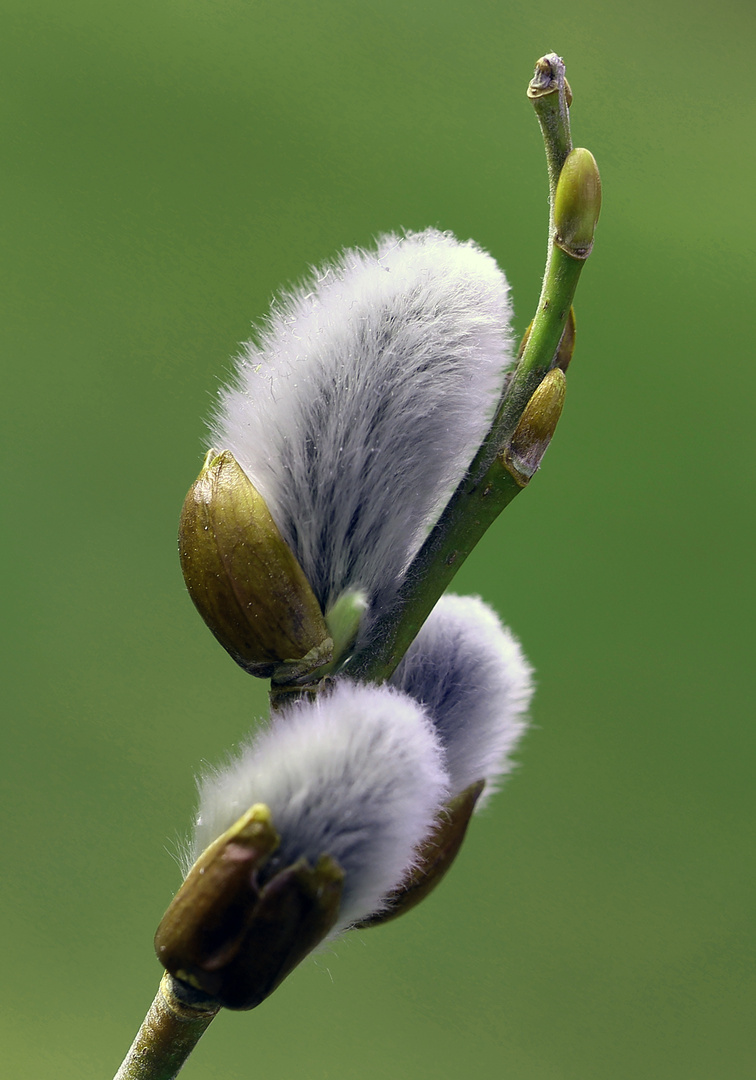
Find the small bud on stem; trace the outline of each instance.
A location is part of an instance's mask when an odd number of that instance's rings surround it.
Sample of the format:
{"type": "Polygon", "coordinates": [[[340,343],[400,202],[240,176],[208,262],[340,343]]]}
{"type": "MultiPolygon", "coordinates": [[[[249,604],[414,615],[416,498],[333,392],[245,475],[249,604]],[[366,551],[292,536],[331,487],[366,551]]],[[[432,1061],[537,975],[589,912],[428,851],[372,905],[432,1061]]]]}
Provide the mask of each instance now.
{"type": "Polygon", "coordinates": [[[575,147],[569,154],[561,171],[557,185],[554,205],[555,243],[574,258],[586,259],[592,250],[594,233],[601,206],[601,182],[595,158],[589,150],[575,147]]]}
{"type": "Polygon", "coordinates": [[[563,371],[557,367],[547,374],[530,399],[503,455],[505,465],[522,487],[526,486],[538,468],[554,433],[563,408],[566,385],[566,379],[563,371]]]}

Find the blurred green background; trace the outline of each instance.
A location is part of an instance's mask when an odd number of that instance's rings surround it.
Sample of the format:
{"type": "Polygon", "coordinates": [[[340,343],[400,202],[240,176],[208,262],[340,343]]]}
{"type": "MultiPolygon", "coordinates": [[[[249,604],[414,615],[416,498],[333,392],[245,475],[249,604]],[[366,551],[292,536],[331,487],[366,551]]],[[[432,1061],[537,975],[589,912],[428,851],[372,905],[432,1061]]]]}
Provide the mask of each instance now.
{"type": "Polygon", "coordinates": [[[526,3],[495,0],[265,0],[1,1],[0,10],[0,145],[2,149],[2,350],[4,693],[1,1055],[7,1075],[108,1080],[123,1057],[159,981],[151,936],[180,878],[172,855],[192,816],[195,769],[222,756],[265,708],[265,688],[236,669],[200,622],[184,590],[174,544],[179,508],[201,462],[204,417],[233,354],[278,287],[346,245],[367,243],[382,230],[436,225],[476,239],[502,262],[513,285],[519,332],[535,308],[545,249],[547,203],[542,141],[525,92],[536,57],[552,49],[564,56],[574,93],[573,136],[600,161],[605,209],[577,299],[579,338],[561,427],[538,478],[502,517],[457,579],[456,591],[481,592],[516,630],[538,671],[539,688],[519,770],[474,827],[451,876],[424,906],[397,923],[352,937],[303,966],[255,1013],[218,1018],[182,1075],[227,1080],[509,1078],[516,1080],[739,1080],[756,1076],[754,933],[752,630],[753,590],[753,174],[754,99],[748,58],[756,27],[749,3],[526,3]]]}

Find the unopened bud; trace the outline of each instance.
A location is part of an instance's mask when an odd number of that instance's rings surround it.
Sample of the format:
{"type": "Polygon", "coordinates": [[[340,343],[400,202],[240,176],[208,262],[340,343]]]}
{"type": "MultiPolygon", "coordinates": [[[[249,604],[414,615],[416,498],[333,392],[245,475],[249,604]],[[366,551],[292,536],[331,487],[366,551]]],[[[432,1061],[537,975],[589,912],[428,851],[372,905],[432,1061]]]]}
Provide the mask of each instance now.
{"type": "Polygon", "coordinates": [[[554,433],[563,407],[566,385],[566,378],[561,368],[555,368],[548,372],[529,400],[508,445],[503,452],[504,465],[522,487],[526,486],[538,468],[554,433]]]}
{"type": "MultiPolygon", "coordinates": [[[[571,307],[569,311],[560,342],[551,366],[558,367],[566,372],[574,351],[576,336],[576,330],[574,308],[571,307]]],[[[526,329],[519,346],[517,357],[518,362],[525,351],[532,330],[533,322],[531,322],[526,329]]]]}
{"type": "Polygon", "coordinates": [[[527,327],[519,344],[517,356],[517,361],[519,361],[524,353],[528,340],[529,340],[533,325],[533,320],[531,320],[527,327]]]}
{"type": "Polygon", "coordinates": [[[569,254],[578,259],[586,259],[592,250],[595,227],[599,217],[601,202],[601,185],[599,172],[595,159],[589,150],[575,147],[568,155],[559,175],[554,202],[554,218],[556,230],[555,243],[569,254]]]}
{"type": "Polygon", "coordinates": [[[325,614],[325,619],[328,631],[333,641],[333,656],[337,660],[346,655],[356,641],[362,620],[369,607],[369,603],[365,590],[353,589],[342,592],[335,602],[325,614]]]}
{"type": "Polygon", "coordinates": [[[365,928],[381,924],[409,911],[424,899],[440,882],[450,868],[458,853],[465,836],[475,805],[486,784],[482,779],[462,792],[444,807],[436,825],[417,853],[416,862],[408,879],[387,898],[387,907],[357,924],[357,928],[365,928]]]}
{"type": "Polygon", "coordinates": [[[262,498],[229,451],[209,451],[201,474],[189,492],[182,509],[179,532],[179,553],[186,586],[197,609],[219,642],[244,669],[258,676],[270,676],[278,665],[308,658],[313,668],[330,660],[330,640],[320,606],[296,558],[281,535],[262,498]]]}
{"type": "Polygon", "coordinates": [[[332,858],[323,855],[313,869],[304,860],[266,875],[269,861],[279,842],[267,807],[258,803],[203,852],[190,871],[161,922],[154,940],[157,956],[172,976],[230,1009],[251,1009],[263,1001],[330,931],[338,915],[344,873],[332,858]]]}
{"type": "Polygon", "coordinates": [[[559,368],[565,373],[572,358],[575,346],[576,336],[576,328],[574,312],[574,308],[571,307],[569,311],[563,332],[557,352],[552,365],[559,368]]]}

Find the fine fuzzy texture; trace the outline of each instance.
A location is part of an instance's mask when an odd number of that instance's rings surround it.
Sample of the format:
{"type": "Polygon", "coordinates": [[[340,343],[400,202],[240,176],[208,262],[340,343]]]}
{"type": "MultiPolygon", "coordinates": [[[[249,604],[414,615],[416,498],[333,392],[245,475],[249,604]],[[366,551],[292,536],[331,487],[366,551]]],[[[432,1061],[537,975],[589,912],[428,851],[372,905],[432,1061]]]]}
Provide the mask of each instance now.
{"type": "Polygon", "coordinates": [[[415,851],[430,830],[449,792],[441,748],[430,720],[419,704],[395,689],[341,682],[314,701],[302,700],[275,713],[270,726],[242,747],[240,755],[224,767],[208,773],[199,782],[199,803],[190,862],[257,801],[270,807],[273,825],[282,842],[263,872],[266,878],[303,857],[313,866],[323,853],[332,856],[345,872],[339,919],[330,937],[381,908],[383,898],[402,882],[413,865],[415,851]]]}
{"type": "Polygon", "coordinates": [[[432,230],[380,237],[375,251],[348,250],[332,265],[316,270],[303,287],[275,303],[268,320],[239,359],[232,387],[222,390],[211,432],[214,447],[230,450],[264,498],[273,517],[296,556],[325,612],[346,589],[364,590],[370,604],[365,626],[392,602],[405,571],[484,439],[513,358],[509,287],[495,260],[471,241],[462,244],[450,234],[432,230]]]}
{"type": "Polygon", "coordinates": [[[508,758],[526,727],[526,714],[533,692],[532,671],[518,642],[507,628],[502,625],[495,612],[479,598],[447,595],[440,599],[391,679],[391,683],[424,705],[432,718],[445,752],[452,794],[456,795],[478,780],[485,779],[486,784],[479,808],[496,787],[496,780],[510,770],[512,765],[508,758]]]}

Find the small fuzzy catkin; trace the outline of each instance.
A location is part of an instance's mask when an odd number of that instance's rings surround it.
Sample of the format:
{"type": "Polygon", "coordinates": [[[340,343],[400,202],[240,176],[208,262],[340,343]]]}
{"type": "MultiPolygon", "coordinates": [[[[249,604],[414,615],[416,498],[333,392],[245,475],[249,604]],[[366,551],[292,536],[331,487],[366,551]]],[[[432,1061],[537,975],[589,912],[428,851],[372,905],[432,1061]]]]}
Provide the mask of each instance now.
{"type": "Polygon", "coordinates": [[[270,724],[242,747],[240,754],[223,767],[210,771],[199,780],[199,805],[189,863],[253,804],[261,802],[270,807],[273,825],[282,841],[264,872],[265,876],[304,857],[313,867],[324,853],[336,859],[345,875],[339,918],[331,936],[380,909],[384,896],[402,883],[413,864],[416,849],[430,831],[448,794],[448,779],[443,764],[443,755],[434,728],[421,706],[409,696],[387,686],[371,686],[342,681],[314,701],[302,700],[275,713],[270,724]]]}
{"type": "Polygon", "coordinates": [[[478,780],[485,779],[486,785],[479,808],[496,788],[496,780],[511,769],[510,755],[526,728],[526,714],[533,692],[532,671],[517,640],[501,622],[495,612],[479,598],[445,595],[440,599],[394,674],[391,683],[421,703],[430,714],[444,749],[452,794],[456,795],[478,780]]]}

